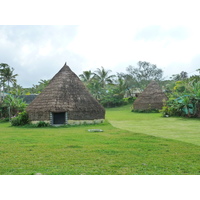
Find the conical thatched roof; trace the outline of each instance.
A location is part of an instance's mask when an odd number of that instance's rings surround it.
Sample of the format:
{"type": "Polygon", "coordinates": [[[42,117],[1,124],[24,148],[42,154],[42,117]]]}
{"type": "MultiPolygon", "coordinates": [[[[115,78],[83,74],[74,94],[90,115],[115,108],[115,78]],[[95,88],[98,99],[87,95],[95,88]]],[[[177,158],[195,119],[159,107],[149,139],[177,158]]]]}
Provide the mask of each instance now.
{"type": "Polygon", "coordinates": [[[68,119],[73,120],[82,120],[105,119],[105,111],[103,107],[91,95],[75,73],[71,71],[71,69],[65,64],[57,74],[53,77],[48,86],[44,89],[42,93],[35,98],[28,107],[27,110],[28,114],[31,121],[40,121],[49,120],[49,112],[53,113],[66,112],[68,113],[68,119]]]}
{"type": "Polygon", "coordinates": [[[163,101],[167,100],[167,96],[162,91],[160,87],[156,81],[152,81],[146,88],[139,96],[135,101],[133,104],[134,110],[146,110],[157,109],[161,109],[163,105],[163,101]]]}

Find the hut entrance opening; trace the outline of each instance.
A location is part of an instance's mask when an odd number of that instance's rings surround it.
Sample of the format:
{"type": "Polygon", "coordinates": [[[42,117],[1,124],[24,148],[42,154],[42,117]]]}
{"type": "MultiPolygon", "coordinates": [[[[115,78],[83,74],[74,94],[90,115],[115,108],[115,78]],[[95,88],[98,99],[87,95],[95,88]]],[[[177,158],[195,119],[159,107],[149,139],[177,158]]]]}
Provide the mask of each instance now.
{"type": "Polygon", "coordinates": [[[59,113],[53,113],[53,124],[58,124],[56,125],[61,124],[66,124],[66,119],[65,112],[61,112],[59,113]]]}

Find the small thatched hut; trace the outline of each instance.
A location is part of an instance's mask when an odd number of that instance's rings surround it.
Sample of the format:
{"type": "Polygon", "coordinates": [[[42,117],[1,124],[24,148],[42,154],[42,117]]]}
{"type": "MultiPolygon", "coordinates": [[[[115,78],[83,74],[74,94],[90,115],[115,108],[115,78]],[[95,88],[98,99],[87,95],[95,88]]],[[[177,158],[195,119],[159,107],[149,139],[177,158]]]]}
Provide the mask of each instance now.
{"type": "Polygon", "coordinates": [[[167,100],[167,97],[164,92],[163,93],[160,87],[156,81],[152,81],[146,88],[139,96],[135,101],[133,104],[134,111],[135,110],[150,110],[155,109],[157,110],[162,108],[163,106],[163,102],[167,100]]]}
{"type": "Polygon", "coordinates": [[[71,70],[65,63],[61,70],[54,76],[48,85],[43,91],[43,92],[36,97],[30,104],[27,108],[28,115],[32,123],[36,123],[40,121],[44,121],[50,123],[51,125],[56,124],[71,124],[94,123],[98,123],[102,122],[105,118],[105,109],[99,104],[97,100],[93,98],[84,85],[80,80],[77,75],[73,72],[71,70]]]}

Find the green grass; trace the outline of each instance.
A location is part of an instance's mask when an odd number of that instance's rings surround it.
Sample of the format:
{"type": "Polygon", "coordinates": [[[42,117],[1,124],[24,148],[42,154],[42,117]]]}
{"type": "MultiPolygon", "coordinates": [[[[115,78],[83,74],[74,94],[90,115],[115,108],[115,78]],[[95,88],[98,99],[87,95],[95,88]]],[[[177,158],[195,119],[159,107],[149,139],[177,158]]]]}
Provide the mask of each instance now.
{"type": "MultiPolygon", "coordinates": [[[[95,174],[170,174],[200,174],[200,146],[187,142],[178,141],[174,138],[171,139],[145,134],[145,128],[138,126],[136,132],[133,128],[130,131],[112,126],[110,123],[106,122],[104,124],[83,126],[50,128],[52,127],[42,128],[27,128],[11,127],[9,123],[0,123],[0,174],[35,174],[39,173],[48,175],[52,174],[56,175],[95,174]],[[87,129],[103,129],[105,132],[88,132],[87,129]]],[[[136,115],[140,116],[137,121],[145,125],[150,119],[149,129],[153,130],[152,124],[161,119],[160,118],[159,114],[136,114],[130,112],[128,106],[111,109],[107,109],[107,117],[111,122],[120,123],[120,118],[125,122],[132,121],[135,125],[136,115]]],[[[176,118],[169,118],[175,123],[187,123],[187,121],[176,118]]],[[[195,123],[200,121],[189,120],[190,123],[195,123]]],[[[170,119],[161,118],[163,122],[170,119]]],[[[159,133],[163,134],[164,130],[159,133]]],[[[179,132],[179,125],[177,129],[179,132]]],[[[126,128],[122,122],[122,125],[126,128]]]]}
{"type": "Polygon", "coordinates": [[[160,113],[136,113],[130,112],[130,106],[124,106],[124,107],[108,109],[107,112],[107,117],[112,125],[119,128],[137,133],[141,133],[151,135],[158,137],[173,139],[181,141],[195,144],[200,146],[200,119],[191,119],[179,117],[171,117],[167,118],[163,117],[160,113]]]}

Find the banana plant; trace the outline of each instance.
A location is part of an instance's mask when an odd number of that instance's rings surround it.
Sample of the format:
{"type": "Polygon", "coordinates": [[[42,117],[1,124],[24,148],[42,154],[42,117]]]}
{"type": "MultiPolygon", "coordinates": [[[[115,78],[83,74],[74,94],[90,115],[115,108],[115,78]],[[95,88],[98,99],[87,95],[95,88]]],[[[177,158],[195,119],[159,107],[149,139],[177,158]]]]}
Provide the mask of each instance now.
{"type": "Polygon", "coordinates": [[[23,100],[19,98],[15,98],[15,97],[11,95],[7,95],[4,99],[3,104],[4,107],[8,107],[10,113],[8,114],[11,116],[17,115],[20,112],[24,111],[24,109],[25,109],[27,105],[23,100]]]}
{"type": "Polygon", "coordinates": [[[186,113],[188,117],[191,117],[190,108],[191,101],[189,97],[190,96],[185,96],[181,97],[183,108],[187,109],[186,110],[186,113]]]}

